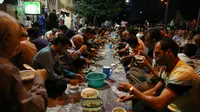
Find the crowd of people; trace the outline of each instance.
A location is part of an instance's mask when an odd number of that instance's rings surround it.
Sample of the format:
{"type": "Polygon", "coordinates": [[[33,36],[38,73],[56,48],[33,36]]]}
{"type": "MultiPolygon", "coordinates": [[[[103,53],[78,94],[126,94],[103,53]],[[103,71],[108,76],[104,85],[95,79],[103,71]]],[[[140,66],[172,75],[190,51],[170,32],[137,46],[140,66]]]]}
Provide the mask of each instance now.
{"type": "Polygon", "coordinates": [[[200,105],[199,97],[200,89],[199,67],[197,62],[200,57],[200,36],[197,32],[184,30],[175,30],[169,35],[163,30],[156,28],[149,28],[142,32],[131,28],[122,27],[117,29],[84,27],[77,32],[69,28],[65,25],[61,25],[57,27],[53,27],[47,31],[45,35],[41,36],[40,30],[36,28],[27,28],[28,25],[19,24],[16,19],[5,13],[0,11],[0,89],[0,98],[3,103],[0,107],[1,111],[5,112],[16,111],[34,112],[46,110],[48,98],[57,98],[67,89],[67,83],[74,85],[85,81],[85,76],[82,71],[83,68],[88,65],[94,64],[94,61],[99,55],[98,49],[102,48],[107,43],[115,43],[115,50],[114,57],[119,56],[126,72],[126,76],[130,83],[121,83],[117,86],[120,91],[129,92],[130,96],[120,96],[120,102],[124,102],[133,100],[133,112],[145,112],[168,111],[168,106],[172,105],[182,112],[190,112],[196,111],[200,105]],[[33,67],[36,71],[32,89],[28,92],[23,85],[22,80],[19,74],[19,70],[25,70],[23,64],[27,64],[33,67]],[[113,38],[110,36],[114,31],[118,34],[113,38]],[[142,57],[142,60],[138,61],[137,57],[142,57]]]}

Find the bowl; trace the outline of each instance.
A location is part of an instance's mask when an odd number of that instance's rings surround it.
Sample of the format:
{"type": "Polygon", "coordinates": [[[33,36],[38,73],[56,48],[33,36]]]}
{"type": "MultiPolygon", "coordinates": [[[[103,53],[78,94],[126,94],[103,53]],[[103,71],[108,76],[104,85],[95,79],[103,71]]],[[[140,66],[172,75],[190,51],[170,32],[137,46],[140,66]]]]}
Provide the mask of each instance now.
{"type": "Polygon", "coordinates": [[[86,88],[82,90],[81,95],[82,97],[86,99],[87,98],[97,98],[99,94],[98,90],[91,88],[86,88]]]}
{"type": "Polygon", "coordinates": [[[34,79],[36,72],[32,70],[22,70],[24,71],[19,71],[22,81],[29,81],[34,79]]]}
{"type": "Polygon", "coordinates": [[[102,99],[98,98],[94,98],[90,99],[83,99],[81,102],[81,106],[82,106],[84,111],[90,112],[94,112],[92,111],[96,112],[100,112],[102,108],[103,104],[103,103],[102,99]]]}
{"type": "Polygon", "coordinates": [[[145,57],[140,55],[136,55],[135,58],[137,61],[137,63],[143,63],[145,57]]]}
{"type": "Polygon", "coordinates": [[[79,86],[78,84],[76,85],[69,84],[69,89],[72,90],[78,90],[79,86]]]}
{"type": "Polygon", "coordinates": [[[88,81],[88,86],[91,87],[98,88],[104,86],[105,82],[105,78],[107,77],[106,74],[102,73],[94,72],[89,73],[86,77],[86,78],[88,81]]]}
{"type": "Polygon", "coordinates": [[[128,112],[124,109],[125,108],[117,107],[113,109],[112,112],[128,112]]]}

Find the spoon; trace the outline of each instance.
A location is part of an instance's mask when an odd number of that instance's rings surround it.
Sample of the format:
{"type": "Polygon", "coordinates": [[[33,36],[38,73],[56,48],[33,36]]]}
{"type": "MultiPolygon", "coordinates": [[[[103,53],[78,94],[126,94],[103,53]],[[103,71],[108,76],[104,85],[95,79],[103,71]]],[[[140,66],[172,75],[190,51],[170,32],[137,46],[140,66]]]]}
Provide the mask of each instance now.
{"type": "Polygon", "coordinates": [[[29,65],[27,64],[23,64],[23,65],[26,69],[36,71],[36,70],[29,65]]]}

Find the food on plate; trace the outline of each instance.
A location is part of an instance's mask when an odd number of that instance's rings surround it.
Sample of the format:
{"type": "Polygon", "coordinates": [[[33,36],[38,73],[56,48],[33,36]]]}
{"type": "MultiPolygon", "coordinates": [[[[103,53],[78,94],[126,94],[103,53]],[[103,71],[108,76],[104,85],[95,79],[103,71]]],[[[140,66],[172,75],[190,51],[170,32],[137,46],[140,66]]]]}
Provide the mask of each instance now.
{"type": "Polygon", "coordinates": [[[24,70],[19,72],[22,79],[23,80],[30,80],[34,78],[35,77],[35,73],[37,72],[30,70],[24,70]]]}
{"type": "Polygon", "coordinates": [[[74,85],[70,84],[69,87],[71,90],[79,89],[78,88],[79,85],[77,84],[78,85],[74,85]]]}
{"type": "Polygon", "coordinates": [[[90,88],[87,88],[83,90],[81,94],[82,97],[85,98],[97,98],[99,93],[98,90],[90,88]]]}

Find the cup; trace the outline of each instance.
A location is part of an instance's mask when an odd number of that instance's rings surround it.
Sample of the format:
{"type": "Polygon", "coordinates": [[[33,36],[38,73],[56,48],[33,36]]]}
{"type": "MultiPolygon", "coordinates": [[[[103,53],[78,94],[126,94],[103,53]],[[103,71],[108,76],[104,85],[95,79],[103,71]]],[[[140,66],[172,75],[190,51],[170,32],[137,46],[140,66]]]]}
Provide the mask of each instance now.
{"type": "Polygon", "coordinates": [[[107,75],[107,79],[108,78],[112,75],[112,71],[113,71],[111,67],[109,66],[103,66],[103,73],[107,75]]]}

